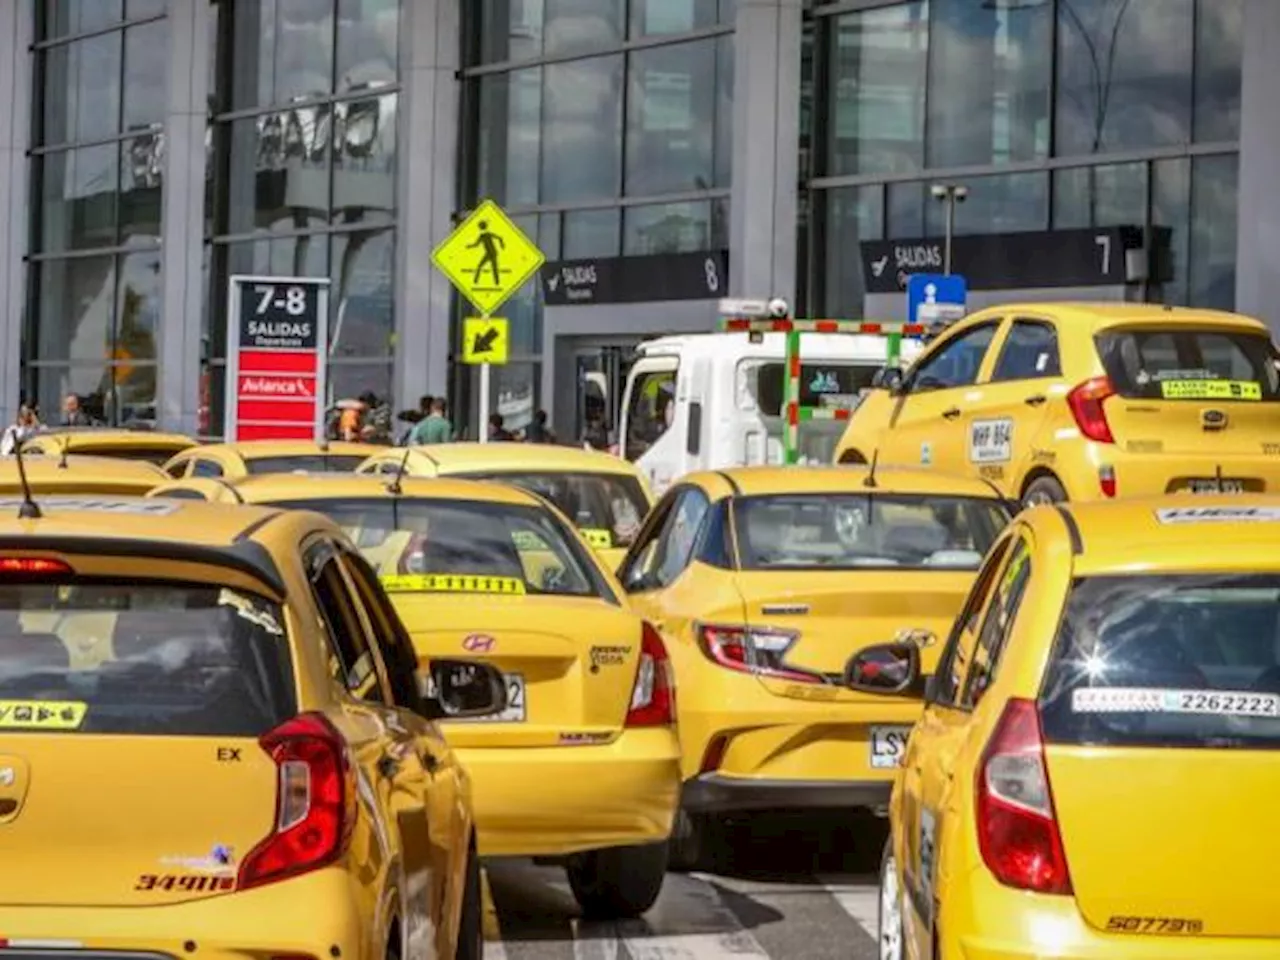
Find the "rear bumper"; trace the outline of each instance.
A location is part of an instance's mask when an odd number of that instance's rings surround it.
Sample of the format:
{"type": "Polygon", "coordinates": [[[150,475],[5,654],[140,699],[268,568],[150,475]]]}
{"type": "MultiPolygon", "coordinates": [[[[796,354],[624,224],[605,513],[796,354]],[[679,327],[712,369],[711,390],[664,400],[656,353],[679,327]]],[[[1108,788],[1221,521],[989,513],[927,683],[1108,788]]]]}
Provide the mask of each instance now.
{"type": "Polygon", "coordinates": [[[1060,446],[1056,464],[1050,467],[1058,474],[1072,500],[1102,500],[1098,471],[1101,466],[1111,466],[1115,473],[1117,496],[1126,498],[1160,496],[1178,490],[1188,478],[1209,479],[1215,477],[1220,467],[1223,479],[1242,479],[1249,482],[1249,492],[1280,493],[1280,456],[1167,454],[1130,452],[1115,445],[1084,442],[1080,448],[1083,456],[1066,455],[1060,446]]]}
{"type": "Polygon", "coordinates": [[[554,747],[494,748],[454,748],[470,775],[480,854],[488,856],[556,856],[589,850],[665,840],[670,836],[680,793],[680,749],[674,729],[629,729],[609,744],[554,747]]]}
{"type": "Polygon", "coordinates": [[[773,809],[834,809],[877,808],[888,804],[892,788],[892,781],[870,782],[823,780],[776,780],[726,776],[712,773],[699,776],[685,782],[682,795],[682,807],[692,812],[714,812],[723,813],[773,809]]]}

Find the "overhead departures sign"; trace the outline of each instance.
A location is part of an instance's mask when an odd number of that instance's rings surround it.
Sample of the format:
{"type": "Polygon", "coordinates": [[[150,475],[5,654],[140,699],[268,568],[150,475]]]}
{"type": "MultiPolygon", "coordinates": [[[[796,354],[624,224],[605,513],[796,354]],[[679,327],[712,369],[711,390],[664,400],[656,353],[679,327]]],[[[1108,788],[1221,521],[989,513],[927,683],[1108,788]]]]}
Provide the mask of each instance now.
{"type": "Polygon", "coordinates": [[[320,278],[233,276],[230,281],[225,429],[224,436],[228,442],[252,440],[322,440],[326,406],[326,380],[328,280],[320,278]]]}

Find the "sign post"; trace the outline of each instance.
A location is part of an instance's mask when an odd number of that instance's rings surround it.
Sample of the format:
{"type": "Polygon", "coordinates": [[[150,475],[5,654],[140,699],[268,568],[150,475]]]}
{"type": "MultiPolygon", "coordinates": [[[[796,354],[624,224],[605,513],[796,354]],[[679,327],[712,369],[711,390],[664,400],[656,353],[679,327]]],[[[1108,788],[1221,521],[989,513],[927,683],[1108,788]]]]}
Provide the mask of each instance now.
{"type": "Polygon", "coordinates": [[[506,319],[490,317],[492,313],[538,272],[545,261],[543,253],[492,200],[484,200],[432,253],[433,263],[476,308],[480,315],[464,320],[462,359],[465,364],[480,366],[479,441],[487,443],[492,364],[507,364],[509,353],[509,325],[506,319]]]}
{"type": "Polygon", "coordinates": [[[329,280],[324,278],[233,275],[229,279],[224,441],[303,439],[324,440],[327,385],[327,335],[329,280]]]}

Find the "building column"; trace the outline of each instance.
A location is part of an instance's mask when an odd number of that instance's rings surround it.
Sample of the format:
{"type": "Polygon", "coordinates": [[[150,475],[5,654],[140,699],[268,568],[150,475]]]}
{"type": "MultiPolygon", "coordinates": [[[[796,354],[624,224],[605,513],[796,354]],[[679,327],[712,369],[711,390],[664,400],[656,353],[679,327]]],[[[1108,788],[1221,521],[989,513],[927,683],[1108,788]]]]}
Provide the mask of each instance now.
{"type": "Polygon", "coordinates": [[[27,253],[29,222],[27,153],[31,128],[30,109],[32,98],[33,61],[30,47],[33,37],[33,3],[29,0],[0,0],[0,87],[5,91],[0,100],[0,424],[10,424],[16,415],[21,389],[21,351],[26,282],[24,258],[27,253]]]}
{"type": "Polygon", "coordinates": [[[451,230],[456,201],[457,159],[460,135],[460,0],[411,0],[403,6],[402,61],[399,110],[397,275],[395,300],[397,324],[394,379],[398,408],[416,407],[419,396],[427,392],[440,397],[447,393],[452,286],[430,261],[433,249],[451,230]]]}
{"type": "Polygon", "coordinates": [[[733,171],[730,217],[730,290],[733,295],[766,298],[780,295],[793,304],[796,286],[798,179],[799,174],[801,53],[802,43],[802,0],[737,0],[734,64],[733,171]]]}
{"type": "Polygon", "coordinates": [[[207,0],[170,0],[168,19],[169,43],[168,104],[165,120],[165,160],[162,199],[161,310],[157,386],[157,418],[161,427],[194,435],[197,429],[202,357],[202,328],[204,312],[203,251],[209,58],[211,25],[207,0]]]}
{"type": "Polygon", "coordinates": [[[1274,334],[1280,338],[1280,180],[1277,176],[1277,161],[1280,157],[1280,104],[1275,96],[1280,87],[1280,59],[1275,55],[1280,46],[1280,4],[1272,0],[1245,0],[1240,137],[1236,309],[1266,321],[1274,334]]]}

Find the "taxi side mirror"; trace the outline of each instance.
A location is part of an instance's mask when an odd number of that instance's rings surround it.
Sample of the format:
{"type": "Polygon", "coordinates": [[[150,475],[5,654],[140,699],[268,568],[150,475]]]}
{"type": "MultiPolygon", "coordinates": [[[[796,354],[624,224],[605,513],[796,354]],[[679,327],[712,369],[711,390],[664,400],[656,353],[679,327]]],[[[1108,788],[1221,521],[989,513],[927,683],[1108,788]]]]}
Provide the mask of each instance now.
{"type": "Polygon", "coordinates": [[[499,713],[507,707],[508,702],[506,682],[501,673],[490,664],[469,660],[432,659],[422,682],[424,706],[429,718],[445,720],[482,717],[499,713]]]}
{"type": "Polygon", "coordinates": [[[872,378],[871,387],[886,390],[892,395],[896,396],[903,392],[905,381],[905,377],[902,368],[891,366],[880,369],[872,378]]]}
{"type": "Polygon", "coordinates": [[[920,696],[923,692],[919,646],[914,643],[895,642],[870,646],[855,653],[847,663],[844,674],[844,685],[854,691],[891,696],[920,696]]]}

